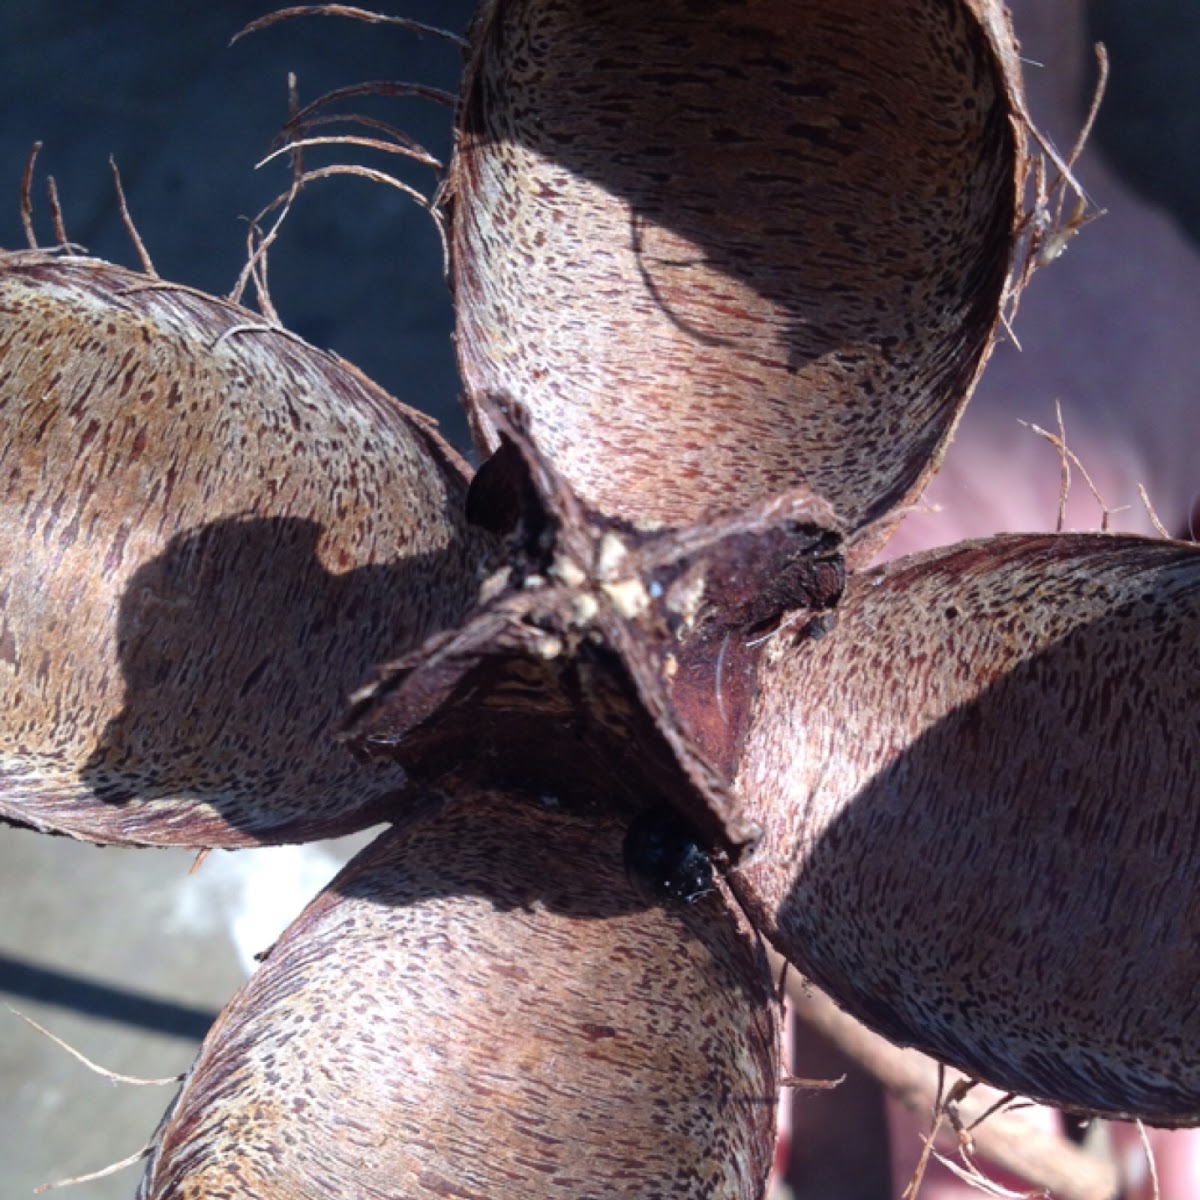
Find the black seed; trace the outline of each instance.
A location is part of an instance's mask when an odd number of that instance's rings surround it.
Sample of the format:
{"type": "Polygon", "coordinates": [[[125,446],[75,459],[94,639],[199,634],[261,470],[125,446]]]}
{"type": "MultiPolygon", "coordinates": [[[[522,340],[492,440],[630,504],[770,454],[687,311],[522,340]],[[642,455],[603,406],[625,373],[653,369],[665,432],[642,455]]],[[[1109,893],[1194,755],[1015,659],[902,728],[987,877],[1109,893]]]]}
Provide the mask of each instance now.
{"type": "Polygon", "coordinates": [[[642,814],[632,822],[625,837],[623,851],[626,871],[633,885],[654,900],[693,903],[713,890],[713,867],[709,857],[686,822],[670,808],[656,807],[642,814]]]}

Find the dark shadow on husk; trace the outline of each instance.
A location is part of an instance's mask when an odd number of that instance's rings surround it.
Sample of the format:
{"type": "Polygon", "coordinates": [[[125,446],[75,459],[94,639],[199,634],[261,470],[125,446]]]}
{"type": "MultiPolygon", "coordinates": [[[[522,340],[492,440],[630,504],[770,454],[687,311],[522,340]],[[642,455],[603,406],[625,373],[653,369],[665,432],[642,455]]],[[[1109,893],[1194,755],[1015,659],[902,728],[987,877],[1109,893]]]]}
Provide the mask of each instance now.
{"type": "Polygon", "coordinates": [[[224,519],[173,537],[165,552],[136,571],[121,600],[117,649],[125,685],[124,708],[107,726],[80,776],[99,799],[118,808],[136,800],[179,797],[212,806],[223,821],[271,837],[283,823],[291,836],[321,828],[322,809],[354,810],[357,826],[386,811],[385,796],[403,780],[395,768],[365,770],[334,737],[349,697],[378,663],[406,652],[467,607],[463,578],[471,578],[463,547],[333,574],[321,562],[321,526],[300,518],[224,519]]]}
{"type": "MultiPolygon", "coordinates": [[[[857,794],[818,839],[778,912],[798,965],[859,1019],[897,1043],[912,1045],[1004,1089],[1085,1110],[1141,1115],[1154,1124],[1192,1124],[1200,1103],[1194,1048],[1200,1040],[1200,899],[1193,870],[1200,852],[1200,798],[1193,764],[1200,759],[1193,716],[1200,708],[1194,549],[1149,543],[1163,565],[1141,593],[1033,656],[931,728],[857,794]],[[1139,644],[1121,634],[1128,629],[1152,630],[1139,644]]],[[[929,621],[964,619],[952,605],[929,621]]]]}

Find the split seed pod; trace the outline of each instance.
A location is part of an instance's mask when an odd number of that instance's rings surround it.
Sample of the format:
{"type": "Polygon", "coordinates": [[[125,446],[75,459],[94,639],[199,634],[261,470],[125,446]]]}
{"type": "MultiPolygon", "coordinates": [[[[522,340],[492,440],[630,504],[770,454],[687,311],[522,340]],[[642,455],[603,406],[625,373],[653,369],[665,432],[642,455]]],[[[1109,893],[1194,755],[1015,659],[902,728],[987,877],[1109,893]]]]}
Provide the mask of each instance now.
{"type": "MultiPolygon", "coordinates": [[[[352,734],[361,769],[426,798],[304,915],[220,1020],[157,1140],[144,1197],[364,1197],[461,1191],[579,1195],[583,1183],[559,1158],[588,1147],[587,1187],[609,1194],[633,1170],[639,1194],[758,1196],[764,1183],[776,1073],[769,990],[739,910],[867,1023],[1002,1085],[1085,1111],[1142,1115],[1170,1125],[1196,1119],[1194,884],[1190,840],[1196,731],[1186,722],[1195,672],[1194,549],[1098,537],[1000,539],[865,573],[864,565],[935,468],[1024,269],[1026,151],[1016,52],[1001,6],[988,1],[775,0],[490,0],[474,25],[451,189],[459,347],[473,423],[488,459],[465,497],[472,523],[503,540],[503,559],[465,619],[470,534],[450,515],[448,604],[412,619],[404,589],[392,594],[398,646],[362,652],[391,662],[356,700],[352,734]],[[622,870],[624,828],[665,801],[726,875],[690,909],[646,908],[622,870]],[[496,1035],[497,995],[527,986],[480,1076],[471,1041],[496,1035]],[[1055,905],[1105,946],[1095,960],[1050,918],[1055,905]],[[1050,731],[1065,765],[1030,748],[1050,731]],[[1129,731],[1149,711],[1156,731],[1148,744],[1129,731]],[[1140,825],[1135,784],[1156,781],[1140,825]],[[557,1062],[529,1032],[554,1031],[557,1062]],[[570,813],[536,807],[545,795],[565,797],[570,813]]],[[[285,709],[253,730],[267,770],[238,759],[251,814],[283,804],[283,827],[308,829],[272,773],[290,766],[294,715],[285,709]]],[[[437,456],[395,483],[400,504],[422,496],[459,500],[437,456]]],[[[361,441],[349,460],[346,496],[385,494],[353,473],[403,452],[361,441]]],[[[228,314],[205,343],[208,354],[243,341],[228,314]]],[[[296,481],[320,475],[322,455],[305,452],[294,465],[296,481]]],[[[305,775],[308,802],[346,793],[305,775]]]]}
{"type": "Polygon", "coordinates": [[[343,833],[376,821],[405,776],[395,767],[358,763],[332,740],[348,696],[377,663],[459,619],[474,594],[482,534],[467,532],[462,516],[465,471],[432,430],[346,365],[232,305],[97,261],[27,252],[0,254],[0,424],[5,538],[0,546],[0,818],[104,843],[232,846],[343,833]]]}

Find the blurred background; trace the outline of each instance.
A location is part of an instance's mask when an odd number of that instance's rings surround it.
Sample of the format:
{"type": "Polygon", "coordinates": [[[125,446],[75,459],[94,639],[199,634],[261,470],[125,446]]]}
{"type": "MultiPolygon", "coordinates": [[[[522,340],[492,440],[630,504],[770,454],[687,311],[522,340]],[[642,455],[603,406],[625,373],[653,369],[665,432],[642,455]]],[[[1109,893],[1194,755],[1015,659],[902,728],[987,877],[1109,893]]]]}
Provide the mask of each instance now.
{"type": "MultiPolygon", "coordinates": [[[[43,141],[33,193],[38,240],[54,243],[44,176],[55,176],[69,237],[96,255],[136,266],[136,257],[118,215],[107,157],[118,162],[133,217],[161,276],[219,294],[229,292],[245,259],[246,221],[288,185],[285,161],[254,170],[287,115],[286,73],[295,71],[302,103],[336,87],[368,80],[416,81],[454,91],[461,61],[455,45],[403,31],[323,18],[286,23],[228,46],[234,32],[272,7],[267,3],[204,0],[4,0],[0,16],[0,246],[21,248],[20,183],[30,146],[43,141]]],[[[209,1022],[243,978],[253,952],[266,946],[348,853],[345,845],[212,856],[189,876],[190,854],[104,850],[0,828],[0,997],[113,1070],[146,1077],[185,1070],[209,1022]]],[[[401,400],[435,415],[450,438],[465,449],[439,240],[430,217],[400,192],[358,179],[318,181],[301,196],[270,259],[271,296],[284,322],[308,340],[351,359],[401,400]]],[[[1094,0],[1087,9],[1088,36],[1107,42],[1114,70],[1090,157],[1104,157],[1131,194],[1148,203],[1161,252],[1186,268],[1171,288],[1200,291],[1185,238],[1200,239],[1200,7],[1192,0],[1094,0]]],[[[172,1089],[121,1086],[97,1077],[0,1006],[0,1197],[26,1197],[39,1184],[90,1171],[137,1151],[149,1137],[172,1089]]],[[[855,1169],[815,1152],[798,1194],[835,1200],[879,1200],[887,1194],[886,1169],[855,1169]]],[[[441,158],[448,156],[450,111],[422,98],[355,103],[353,109],[387,117],[441,158]]],[[[474,5],[466,0],[395,0],[378,8],[463,32],[474,5]]],[[[1040,329],[1038,312],[1078,301],[1037,280],[1017,330],[1040,329]]],[[[338,157],[387,168],[429,194],[436,181],[430,170],[348,151],[338,157]]],[[[1115,289],[1104,318],[1125,329],[1146,300],[1141,288],[1115,289]]],[[[74,1193],[91,1200],[132,1196],[137,1167],[74,1193]]],[[[1096,226],[1070,248],[1072,262],[1103,253],[1104,226],[1096,226]]],[[[1162,388],[1156,381],[1141,399],[1148,422],[1162,388]]],[[[1194,412],[1190,397],[1173,384],[1175,411],[1194,412]]],[[[1198,426],[1190,420],[1182,435],[1194,445],[1198,426]]],[[[1080,356],[1083,343],[1067,340],[1065,351],[1080,356]]],[[[1184,363],[1171,378],[1196,379],[1184,363]]],[[[976,405],[987,415],[987,384],[976,405]]],[[[1180,334],[1200,344],[1200,327],[1180,334]]]]}
{"type": "MultiPolygon", "coordinates": [[[[133,266],[137,260],[119,219],[108,161],[110,153],[120,168],[132,215],[161,275],[220,295],[230,290],[245,260],[246,221],[289,185],[290,169],[285,159],[254,170],[287,117],[287,74],[295,72],[301,105],[336,87],[374,80],[417,82],[456,92],[462,53],[446,40],[341,19],[315,18],[284,23],[229,46],[230,39],[249,22],[277,7],[263,1],[7,0],[0,8],[3,120],[0,130],[0,246],[24,246],[17,201],[23,166],[32,142],[43,141],[35,199],[38,240],[54,242],[43,176],[55,176],[70,237],[98,256],[133,266]]],[[[435,227],[426,213],[392,189],[354,178],[317,182],[291,214],[272,266],[272,296],[286,324],[308,340],[347,357],[405,401],[449,419],[460,443],[466,435],[452,407],[457,380],[449,338],[450,318],[435,227]]],[[[444,161],[449,151],[451,110],[426,99],[366,99],[340,109],[375,114],[393,122],[444,161]]],[[[398,0],[378,8],[462,33],[474,8],[472,0],[398,0]]],[[[311,153],[309,163],[355,159],[392,172],[429,195],[436,181],[432,170],[343,147],[335,155],[311,153]]]]}

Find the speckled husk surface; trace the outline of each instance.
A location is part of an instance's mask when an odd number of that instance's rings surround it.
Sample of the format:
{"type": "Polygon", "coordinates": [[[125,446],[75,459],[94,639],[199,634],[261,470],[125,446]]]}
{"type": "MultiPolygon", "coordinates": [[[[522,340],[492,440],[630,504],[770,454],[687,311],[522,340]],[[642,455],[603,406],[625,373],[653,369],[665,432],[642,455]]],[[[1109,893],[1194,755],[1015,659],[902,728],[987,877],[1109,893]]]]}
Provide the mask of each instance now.
{"type": "Polygon", "coordinates": [[[645,528],[682,525],[804,486],[831,503],[851,534],[895,509],[926,480],[990,348],[1012,260],[1026,157],[1015,49],[1002,5],[905,2],[758,0],[490,0],[475,21],[453,178],[455,290],[460,361],[479,441],[496,447],[495,406],[517,403],[529,414],[533,440],[588,505],[645,528]]]}
{"type": "Polygon", "coordinates": [[[738,791],[767,831],[753,861],[730,879],[754,922],[787,956],[868,1025],[1000,1086],[1065,1106],[1170,1125],[1200,1119],[1200,901],[1195,884],[1200,848],[1200,551],[1193,545],[1098,535],[1027,536],[1010,535],[904,559],[851,580],[829,636],[797,647],[778,639],[740,765],[738,791]]]}
{"type": "Polygon", "coordinates": [[[773,1153],[780,1010],[762,948],[722,888],[692,906],[648,907],[623,873],[621,824],[601,813],[573,814],[520,795],[464,794],[440,809],[417,815],[370,846],[293,925],[214,1027],[158,1137],[139,1200],[418,1200],[425,1197],[645,1198],[756,1200],[762,1193],[773,1153]]]}
{"type": "Polygon", "coordinates": [[[93,260],[24,251],[0,254],[0,472],[3,535],[0,540],[0,818],[99,842],[229,846],[347,832],[376,820],[405,777],[397,766],[357,763],[332,737],[350,693],[376,664],[459,618],[473,596],[482,535],[466,531],[462,510],[466,472],[429,427],[348,366],[232,304],[93,260]]]}

